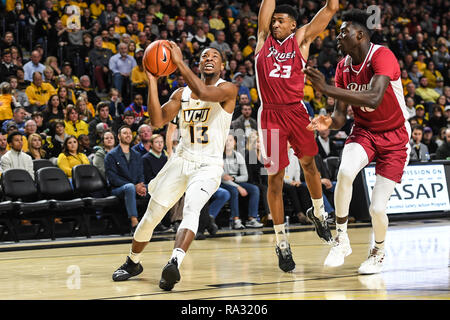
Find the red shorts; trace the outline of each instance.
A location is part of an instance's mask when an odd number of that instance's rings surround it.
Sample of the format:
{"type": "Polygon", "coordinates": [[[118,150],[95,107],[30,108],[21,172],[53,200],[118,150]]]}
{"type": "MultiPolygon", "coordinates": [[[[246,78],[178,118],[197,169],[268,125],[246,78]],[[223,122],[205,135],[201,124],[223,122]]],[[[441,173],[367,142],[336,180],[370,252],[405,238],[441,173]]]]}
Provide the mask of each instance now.
{"type": "Polygon", "coordinates": [[[376,173],[395,182],[400,183],[405,167],[408,163],[409,159],[410,146],[409,142],[410,136],[410,132],[409,123],[404,126],[393,130],[383,132],[375,133],[363,128],[356,126],[353,127],[352,131],[346,141],[346,144],[354,142],[359,144],[363,147],[367,154],[369,162],[376,161],[376,173]]]}
{"type": "Polygon", "coordinates": [[[290,143],[296,155],[299,159],[305,156],[315,156],[318,152],[318,148],[313,131],[306,130],[306,126],[310,123],[310,118],[305,105],[301,102],[300,104],[290,105],[265,105],[258,111],[258,131],[260,139],[261,149],[265,164],[268,174],[274,174],[284,169],[289,165],[288,150],[287,143],[290,143]]]}

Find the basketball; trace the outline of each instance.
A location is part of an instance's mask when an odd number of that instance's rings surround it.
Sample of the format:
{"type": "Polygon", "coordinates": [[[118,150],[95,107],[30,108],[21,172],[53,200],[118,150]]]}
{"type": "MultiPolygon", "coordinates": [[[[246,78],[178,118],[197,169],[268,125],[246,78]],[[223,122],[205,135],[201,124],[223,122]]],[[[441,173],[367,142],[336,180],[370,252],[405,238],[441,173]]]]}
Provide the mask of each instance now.
{"type": "Polygon", "coordinates": [[[169,45],[168,40],[158,40],[151,43],[146,49],[144,53],[143,60],[143,64],[144,68],[155,76],[167,76],[174,72],[177,68],[175,64],[171,61],[171,55],[170,51],[165,45],[169,45]]]}

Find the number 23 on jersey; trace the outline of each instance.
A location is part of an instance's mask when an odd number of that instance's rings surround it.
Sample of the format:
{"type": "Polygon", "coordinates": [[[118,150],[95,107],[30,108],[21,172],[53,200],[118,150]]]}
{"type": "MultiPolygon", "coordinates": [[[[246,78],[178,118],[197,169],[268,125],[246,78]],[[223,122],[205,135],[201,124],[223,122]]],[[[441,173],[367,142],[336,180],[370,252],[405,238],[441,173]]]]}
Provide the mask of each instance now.
{"type": "Polygon", "coordinates": [[[282,65],[282,66],[277,63],[274,63],[274,69],[269,73],[269,77],[280,78],[290,78],[291,76],[291,65],[282,65]]]}

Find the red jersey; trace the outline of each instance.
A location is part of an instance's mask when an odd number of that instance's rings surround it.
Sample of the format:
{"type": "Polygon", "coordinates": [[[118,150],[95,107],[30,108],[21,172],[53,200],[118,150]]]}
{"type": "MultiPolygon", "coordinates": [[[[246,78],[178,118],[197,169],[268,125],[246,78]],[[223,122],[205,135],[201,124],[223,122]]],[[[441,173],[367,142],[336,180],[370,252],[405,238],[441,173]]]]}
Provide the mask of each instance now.
{"type": "Polygon", "coordinates": [[[374,75],[384,75],[390,77],[390,82],[386,90],[381,103],[376,109],[365,107],[352,107],[354,113],[355,125],[369,130],[373,132],[380,132],[387,131],[399,128],[403,126],[408,116],[403,92],[403,88],[400,76],[401,72],[397,59],[390,49],[371,43],[369,51],[363,63],[356,66],[352,65],[352,58],[348,55],[338,63],[335,76],[336,86],[342,88],[354,91],[362,91],[370,89],[370,81],[374,75]]]}
{"type": "Polygon", "coordinates": [[[269,35],[262,48],[258,53],[255,60],[255,66],[258,92],[262,105],[279,105],[300,104],[304,95],[303,91],[305,82],[305,76],[302,70],[306,64],[300,52],[298,44],[294,33],[281,42],[269,35]]]}

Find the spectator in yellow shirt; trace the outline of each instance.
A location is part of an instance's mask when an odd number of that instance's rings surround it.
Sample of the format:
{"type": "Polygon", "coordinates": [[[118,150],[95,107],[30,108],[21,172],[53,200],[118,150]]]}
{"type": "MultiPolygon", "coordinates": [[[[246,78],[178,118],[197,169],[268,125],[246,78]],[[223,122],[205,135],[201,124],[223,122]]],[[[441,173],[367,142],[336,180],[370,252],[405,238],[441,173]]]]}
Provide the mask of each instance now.
{"type": "Polygon", "coordinates": [[[90,164],[90,163],[87,157],[84,153],[80,152],[80,149],[78,141],[76,137],[72,135],[64,139],[63,150],[59,155],[57,159],[57,164],[59,168],[63,171],[69,179],[72,178],[72,168],[77,165],[84,164],[90,164]]]}
{"type": "Polygon", "coordinates": [[[428,64],[427,68],[424,72],[424,76],[428,79],[428,83],[430,88],[436,88],[436,82],[437,78],[443,78],[442,74],[437,70],[435,69],[435,65],[433,61],[430,61],[428,64]]]}
{"type": "Polygon", "coordinates": [[[98,20],[103,10],[104,12],[105,8],[104,4],[101,3],[101,0],[93,0],[95,1],[91,3],[90,7],[89,7],[93,18],[98,20]]]}
{"type": "Polygon", "coordinates": [[[74,105],[69,105],[66,110],[65,121],[64,120],[65,126],[65,130],[66,134],[75,136],[77,139],[79,135],[84,134],[88,135],[89,133],[89,128],[88,124],[84,121],[83,120],[79,120],[79,113],[74,105]]]}
{"type": "Polygon", "coordinates": [[[212,10],[211,13],[211,17],[209,20],[209,24],[211,29],[214,30],[221,30],[225,29],[225,25],[221,18],[220,19],[218,10],[212,10]]]}
{"type": "Polygon", "coordinates": [[[121,25],[121,19],[117,16],[115,17],[114,18],[114,30],[117,34],[121,35],[126,32],[126,28],[125,27],[121,25]]]}
{"type": "Polygon", "coordinates": [[[9,83],[5,82],[0,85],[0,122],[14,118],[13,117],[13,107],[12,105],[13,101],[11,86],[9,83]]]}
{"type": "Polygon", "coordinates": [[[40,72],[33,72],[33,82],[26,88],[25,92],[27,96],[31,106],[36,106],[38,107],[46,105],[51,95],[56,94],[56,90],[51,84],[43,82],[42,75],[40,72]]]}

